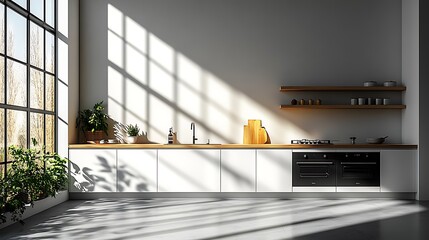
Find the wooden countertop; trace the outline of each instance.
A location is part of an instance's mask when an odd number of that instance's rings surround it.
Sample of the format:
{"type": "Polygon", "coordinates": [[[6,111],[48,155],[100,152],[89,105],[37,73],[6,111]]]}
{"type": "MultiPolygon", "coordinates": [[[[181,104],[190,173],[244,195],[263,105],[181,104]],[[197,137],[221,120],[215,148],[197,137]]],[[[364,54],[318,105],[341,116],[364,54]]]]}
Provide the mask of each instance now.
{"type": "Polygon", "coordinates": [[[314,145],[285,144],[209,144],[204,144],[133,144],[70,144],[68,149],[416,149],[419,147],[416,145],[404,144],[336,144],[314,145]]]}

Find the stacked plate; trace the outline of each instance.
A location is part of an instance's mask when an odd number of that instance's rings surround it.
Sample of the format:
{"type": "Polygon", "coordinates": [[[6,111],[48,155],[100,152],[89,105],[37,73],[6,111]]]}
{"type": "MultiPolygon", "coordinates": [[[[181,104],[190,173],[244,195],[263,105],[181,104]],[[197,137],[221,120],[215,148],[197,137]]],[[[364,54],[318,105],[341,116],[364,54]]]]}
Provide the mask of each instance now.
{"type": "Polygon", "coordinates": [[[377,86],[377,82],[373,81],[365,81],[364,84],[365,87],[368,87],[377,86]]]}
{"type": "Polygon", "coordinates": [[[387,87],[392,87],[397,85],[396,81],[386,81],[382,84],[387,87]]]}

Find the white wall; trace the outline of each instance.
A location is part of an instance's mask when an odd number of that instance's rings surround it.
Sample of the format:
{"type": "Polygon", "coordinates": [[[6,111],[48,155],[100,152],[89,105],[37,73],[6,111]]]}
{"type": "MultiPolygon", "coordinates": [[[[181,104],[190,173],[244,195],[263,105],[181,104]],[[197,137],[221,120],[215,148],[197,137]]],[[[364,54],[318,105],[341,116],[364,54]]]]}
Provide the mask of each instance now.
{"type": "MultiPolygon", "coordinates": [[[[278,91],[280,85],[361,85],[363,81],[374,80],[380,83],[386,80],[402,81],[401,0],[308,0],[276,1],[254,0],[220,1],[170,0],[93,0],[80,2],[80,109],[88,108],[98,101],[104,100],[108,105],[108,112],[115,120],[125,123],[137,123],[148,133],[149,139],[158,142],[166,142],[168,128],[172,126],[178,131],[179,141],[186,143],[191,143],[190,121],[197,122],[197,136],[202,144],[209,137],[213,143],[242,143],[242,126],[250,119],[262,119],[274,143],[288,143],[292,139],[308,138],[335,139],[348,143],[350,136],[356,136],[360,142],[369,137],[389,135],[389,142],[402,143],[402,114],[400,110],[375,111],[371,110],[353,111],[347,110],[283,111],[278,108],[279,104],[289,103],[292,98],[321,98],[323,103],[348,103],[351,97],[370,96],[362,93],[338,94],[327,93],[283,94],[278,91]]],[[[400,94],[390,94],[378,93],[380,97],[391,96],[394,102],[400,102],[400,94]]]]}

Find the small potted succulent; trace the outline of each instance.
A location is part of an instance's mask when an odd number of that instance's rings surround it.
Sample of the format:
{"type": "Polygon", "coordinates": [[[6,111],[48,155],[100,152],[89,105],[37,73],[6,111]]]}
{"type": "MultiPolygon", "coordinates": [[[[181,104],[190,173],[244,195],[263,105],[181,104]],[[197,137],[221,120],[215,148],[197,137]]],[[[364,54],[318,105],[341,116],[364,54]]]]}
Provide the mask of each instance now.
{"type": "Polygon", "coordinates": [[[140,129],[137,124],[134,125],[130,124],[126,126],[127,138],[127,143],[131,144],[136,143],[140,132],[140,129]]]}

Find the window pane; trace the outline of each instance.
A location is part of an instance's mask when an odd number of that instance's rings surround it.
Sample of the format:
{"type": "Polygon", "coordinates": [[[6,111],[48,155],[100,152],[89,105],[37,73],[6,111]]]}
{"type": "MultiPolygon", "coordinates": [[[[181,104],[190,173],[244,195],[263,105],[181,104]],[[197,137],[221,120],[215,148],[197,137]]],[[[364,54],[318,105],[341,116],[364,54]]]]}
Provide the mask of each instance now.
{"type": "Polygon", "coordinates": [[[52,152],[54,151],[55,135],[55,116],[53,115],[48,115],[47,113],[46,118],[46,148],[47,152],[52,152]]]}
{"type": "Polygon", "coordinates": [[[4,25],[4,5],[0,3],[0,53],[4,54],[4,34],[5,30],[4,25]]]}
{"type": "Polygon", "coordinates": [[[44,0],[31,0],[30,3],[30,9],[31,13],[35,15],[37,17],[42,20],[44,20],[43,14],[44,6],[44,0]]]}
{"type": "Polygon", "coordinates": [[[44,59],[44,41],[43,37],[44,30],[33,22],[31,22],[30,27],[30,64],[39,68],[43,69],[44,59]]]}
{"type": "Polygon", "coordinates": [[[26,77],[27,79],[27,73],[26,66],[17,62],[11,60],[7,60],[7,72],[8,70],[7,79],[7,104],[22,106],[26,107],[26,103],[27,99],[26,96],[27,82],[26,77]]]}
{"type": "Polygon", "coordinates": [[[27,9],[27,0],[13,0],[13,1],[25,9],[27,9]]]}
{"type": "Polygon", "coordinates": [[[50,25],[50,26],[54,26],[54,0],[46,0],[46,23],[50,25]]]}
{"type": "Polygon", "coordinates": [[[54,111],[55,109],[55,80],[54,76],[47,74],[46,75],[46,89],[45,87],[46,93],[46,109],[44,110],[50,111],[54,111]]]}
{"type": "Polygon", "coordinates": [[[4,66],[4,57],[1,57],[0,55],[0,103],[4,103],[4,95],[5,91],[4,86],[5,81],[4,78],[5,78],[4,71],[5,67],[4,66]]]}
{"type": "Polygon", "coordinates": [[[26,62],[27,54],[26,56],[27,24],[27,20],[23,17],[14,11],[9,8],[7,10],[7,42],[8,40],[7,49],[7,55],[8,55],[24,62],[26,62]]]}
{"type": "Polygon", "coordinates": [[[44,105],[44,89],[43,72],[36,70],[31,68],[30,73],[30,106],[31,108],[42,109],[43,111],[44,105]]]}
{"type": "Polygon", "coordinates": [[[24,111],[11,110],[7,110],[7,142],[8,146],[15,145],[25,147],[27,147],[27,113],[24,111]]]}
{"type": "Polygon", "coordinates": [[[50,33],[46,31],[46,71],[48,71],[52,73],[54,73],[55,67],[54,57],[55,51],[54,52],[55,46],[54,36],[50,33]]]}
{"type": "MultiPolygon", "coordinates": [[[[4,109],[0,109],[0,163],[3,162],[4,162],[4,131],[5,127],[4,122],[4,109]]],[[[2,166],[1,164],[0,166],[2,166]]]]}
{"type": "MultiPolygon", "coordinates": [[[[43,114],[35,113],[30,113],[30,139],[36,139],[36,140],[40,147],[44,145],[44,118],[43,114]]],[[[33,148],[32,141],[30,141],[31,145],[33,148]]]]}

